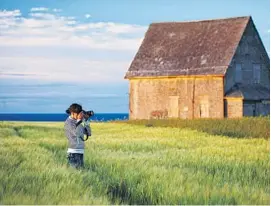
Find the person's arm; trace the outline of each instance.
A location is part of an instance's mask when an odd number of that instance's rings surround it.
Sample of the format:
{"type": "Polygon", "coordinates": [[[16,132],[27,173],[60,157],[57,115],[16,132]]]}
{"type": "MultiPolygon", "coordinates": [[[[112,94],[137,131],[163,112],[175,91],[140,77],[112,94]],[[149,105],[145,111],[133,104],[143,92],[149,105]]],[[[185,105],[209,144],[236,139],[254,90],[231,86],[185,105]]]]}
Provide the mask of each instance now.
{"type": "Polygon", "coordinates": [[[71,124],[71,122],[66,122],[64,127],[65,129],[66,134],[71,138],[76,138],[77,135],[76,130],[76,126],[75,124],[71,124]]]}
{"type": "Polygon", "coordinates": [[[69,130],[70,132],[71,138],[76,139],[77,145],[81,144],[80,143],[80,138],[81,140],[80,133],[79,131],[78,133],[78,127],[80,124],[80,123],[78,124],[69,124],[71,125],[67,128],[71,129],[69,130]]]}

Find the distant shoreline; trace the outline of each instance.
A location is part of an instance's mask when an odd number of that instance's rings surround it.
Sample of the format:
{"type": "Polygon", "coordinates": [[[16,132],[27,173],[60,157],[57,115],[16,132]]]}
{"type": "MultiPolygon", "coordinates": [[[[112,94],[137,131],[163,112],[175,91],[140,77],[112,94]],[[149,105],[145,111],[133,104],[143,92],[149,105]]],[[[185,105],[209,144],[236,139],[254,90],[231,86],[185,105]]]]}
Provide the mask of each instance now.
{"type": "MultiPolygon", "coordinates": [[[[60,122],[65,121],[68,116],[67,114],[63,113],[0,113],[0,121],[16,121],[35,122],[60,122]]],[[[91,121],[96,122],[101,122],[119,120],[127,120],[130,114],[126,113],[96,113],[91,119],[91,121]]]]}

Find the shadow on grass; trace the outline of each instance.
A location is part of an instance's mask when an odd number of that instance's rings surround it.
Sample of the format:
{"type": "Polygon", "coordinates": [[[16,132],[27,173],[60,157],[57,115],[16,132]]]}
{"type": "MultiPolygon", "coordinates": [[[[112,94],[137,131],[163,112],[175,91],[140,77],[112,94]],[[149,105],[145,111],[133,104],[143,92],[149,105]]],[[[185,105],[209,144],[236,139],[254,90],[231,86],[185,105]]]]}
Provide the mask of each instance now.
{"type": "Polygon", "coordinates": [[[15,133],[16,136],[23,138],[21,131],[21,128],[15,127],[13,129],[15,133]]]}
{"type": "Polygon", "coordinates": [[[39,145],[40,147],[45,149],[50,152],[53,153],[54,158],[57,163],[60,164],[64,164],[65,162],[66,156],[65,149],[65,145],[58,145],[46,143],[41,142],[40,144],[39,142],[39,145]]]}

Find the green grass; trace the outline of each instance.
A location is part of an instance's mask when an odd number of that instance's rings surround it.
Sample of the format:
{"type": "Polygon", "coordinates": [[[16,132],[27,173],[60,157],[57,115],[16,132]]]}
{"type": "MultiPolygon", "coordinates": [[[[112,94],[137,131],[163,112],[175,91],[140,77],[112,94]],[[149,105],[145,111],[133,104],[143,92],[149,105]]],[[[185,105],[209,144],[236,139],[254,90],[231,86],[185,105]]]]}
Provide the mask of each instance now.
{"type": "Polygon", "coordinates": [[[206,132],[213,135],[223,135],[236,138],[263,138],[270,139],[270,116],[266,117],[250,117],[231,119],[198,119],[188,120],[182,119],[154,120],[156,119],[150,120],[129,120],[125,123],[140,125],[145,125],[159,127],[169,127],[184,128],[188,128],[193,129],[199,131],[206,132]]]}
{"type": "Polygon", "coordinates": [[[142,125],[137,125],[122,123],[92,123],[93,136],[86,142],[85,159],[85,169],[81,171],[66,167],[66,153],[67,145],[63,130],[63,123],[52,123],[0,122],[0,204],[100,204],[104,205],[115,204],[171,204],[254,204],[269,205],[270,199],[270,176],[269,139],[259,138],[248,139],[230,138],[226,136],[216,136],[205,133],[187,129],[158,127],[146,127],[142,125]]]}

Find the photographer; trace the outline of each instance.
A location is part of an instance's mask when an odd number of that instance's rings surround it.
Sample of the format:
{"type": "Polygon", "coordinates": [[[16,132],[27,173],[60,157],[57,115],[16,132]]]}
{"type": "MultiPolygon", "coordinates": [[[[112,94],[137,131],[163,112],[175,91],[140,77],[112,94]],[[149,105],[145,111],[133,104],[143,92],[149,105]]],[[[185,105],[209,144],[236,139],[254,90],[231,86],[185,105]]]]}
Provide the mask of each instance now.
{"type": "Polygon", "coordinates": [[[83,167],[84,163],[83,159],[85,143],[84,142],[84,135],[91,136],[91,131],[89,123],[89,121],[85,121],[90,117],[82,110],[82,106],[78,104],[74,103],[75,104],[70,105],[69,109],[65,111],[68,115],[69,113],[71,115],[66,119],[64,129],[65,129],[65,133],[68,140],[68,149],[67,153],[68,163],[69,165],[78,169],[83,167]]]}

